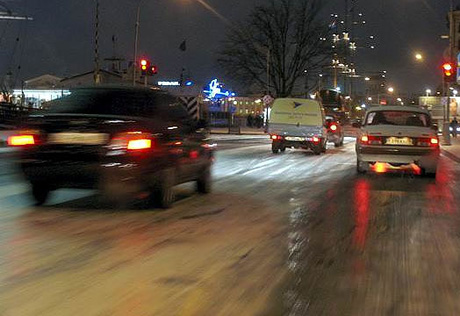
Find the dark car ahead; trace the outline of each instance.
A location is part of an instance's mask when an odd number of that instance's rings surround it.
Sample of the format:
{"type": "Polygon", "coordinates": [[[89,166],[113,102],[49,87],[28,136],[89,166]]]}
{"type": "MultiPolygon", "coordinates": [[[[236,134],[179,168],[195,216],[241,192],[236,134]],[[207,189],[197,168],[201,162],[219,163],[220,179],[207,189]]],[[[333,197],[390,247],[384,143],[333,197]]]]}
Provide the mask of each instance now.
{"type": "Polygon", "coordinates": [[[78,88],[68,96],[51,102],[48,110],[38,114],[30,115],[18,133],[8,139],[9,145],[21,147],[20,156],[21,167],[26,177],[31,183],[33,196],[38,204],[43,204],[52,190],[63,188],[80,188],[97,189],[111,202],[123,204],[141,197],[145,199],[152,197],[159,207],[168,208],[174,200],[173,185],[196,180],[198,192],[209,193],[211,182],[212,146],[208,145],[205,131],[200,124],[191,119],[186,111],[176,98],[164,92],[156,90],[129,88],[78,88]]]}
{"type": "Polygon", "coordinates": [[[327,129],[327,141],[330,142],[334,143],[335,147],[339,147],[343,145],[344,141],[344,133],[343,128],[340,122],[337,118],[337,117],[329,115],[330,116],[326,116],[325,125],[327,129]]]}

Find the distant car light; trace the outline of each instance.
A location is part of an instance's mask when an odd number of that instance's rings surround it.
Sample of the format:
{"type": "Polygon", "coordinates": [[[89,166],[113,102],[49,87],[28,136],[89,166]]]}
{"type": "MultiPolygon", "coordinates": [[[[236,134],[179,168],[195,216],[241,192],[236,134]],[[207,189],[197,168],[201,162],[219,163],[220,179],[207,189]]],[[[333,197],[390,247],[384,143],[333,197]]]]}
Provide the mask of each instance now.
{"type": "Polygon", "coordinates": [[[336,131],[337,129],[337,125],[333,124],[331,124],[330,128],[332,131],[336,131]]]}

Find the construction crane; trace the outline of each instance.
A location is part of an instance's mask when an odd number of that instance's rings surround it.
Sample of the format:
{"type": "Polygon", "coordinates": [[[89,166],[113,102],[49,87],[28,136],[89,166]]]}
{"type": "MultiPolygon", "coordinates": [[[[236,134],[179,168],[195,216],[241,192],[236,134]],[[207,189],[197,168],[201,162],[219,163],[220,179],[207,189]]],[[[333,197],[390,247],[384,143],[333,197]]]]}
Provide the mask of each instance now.
{"type": "MultiPolygon", "coordinates": [[[[0,11],[0,20],[4,20],[8,23],[11,21],[32,21],[33,19],[32,17],[18,14],[12,11],[4,1],[0,1],[0,10],[4,10],[5,11],[0,11]]],[[[3,79],[1,83],[0,90],[0,92],[4,100],[8,100],[8,94],[9,96],[8,89],[8,85],[5,81],[5,79],[3,79]]],[[[7,75],[7,76],[11,76],[11,71],[9,71],[7,75]]],[[[17,42],[19,39],[18,37],[17,42]]]]}

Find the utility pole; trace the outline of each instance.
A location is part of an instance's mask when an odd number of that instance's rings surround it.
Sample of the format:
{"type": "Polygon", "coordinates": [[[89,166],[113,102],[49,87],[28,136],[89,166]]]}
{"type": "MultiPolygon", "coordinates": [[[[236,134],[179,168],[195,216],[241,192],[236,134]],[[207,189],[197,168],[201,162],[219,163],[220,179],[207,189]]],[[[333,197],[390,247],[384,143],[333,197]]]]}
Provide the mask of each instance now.
{"type": "MultiPolygon", "coordinates": [[[[451,145],[450,134],[450,129],[449,131],[450,123],[450,101],[451,87],[450,83],[445,83],[446,87],[447,95],[447,102],[445,110],[444,122],[443,127],[443,135],[444,145],[451,145]]],[[[455,43],[454,42],[455,34],[454,11],[453,0],[450,0],[449,24],[449,63],[454,66],[454,47],[455,43]]],[[[457,62],[455,60],[455,65],[457,62]]]]}
{"type": "Polygon", "coordinates": [[[94,59],[95,66],[94,73],[94,84],[96,85],[100,84],[100,72],[99,51],[99,0],[95,0],[96,4],[95,28],[95,49],[94,54],[95,52],[94,59]]]}
{"type": "Polygon", "coordinates": [[[137,85],[136,84],[137,70],[137,59],[138,49],[139,35],[140,15],[141,1],[143,0],[139,0],[136,16],[135,30],[134,45],[134,51],[133,70],[133,86],[137,85]]]}

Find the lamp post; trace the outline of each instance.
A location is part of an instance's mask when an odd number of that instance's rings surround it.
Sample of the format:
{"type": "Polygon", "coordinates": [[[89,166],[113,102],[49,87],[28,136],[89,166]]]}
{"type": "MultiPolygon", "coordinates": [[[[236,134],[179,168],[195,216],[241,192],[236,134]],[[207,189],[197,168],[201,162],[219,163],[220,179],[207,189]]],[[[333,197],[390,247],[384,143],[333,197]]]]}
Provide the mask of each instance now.
{"type": "Polygon", "coordinates": [[[95,39],[94,45],[95,43],[94,60],[95,65],[94,72],[94,84],[97,85],[100,83],[100,73],[99,52],[99,0],[95,0],[96,7],[95,20],[95,36],[94,41],[95,39]]]}
{"type": "Polygon", "coordinates": [[[137,56],[138,52],[139,36],[140,15],[140,11],[142,0],[139,0],[137,8],[135,28],[134,43],[134,51],[133,70],[133,86],[137,85],[136,84],[137,70],[137,56]]]}

